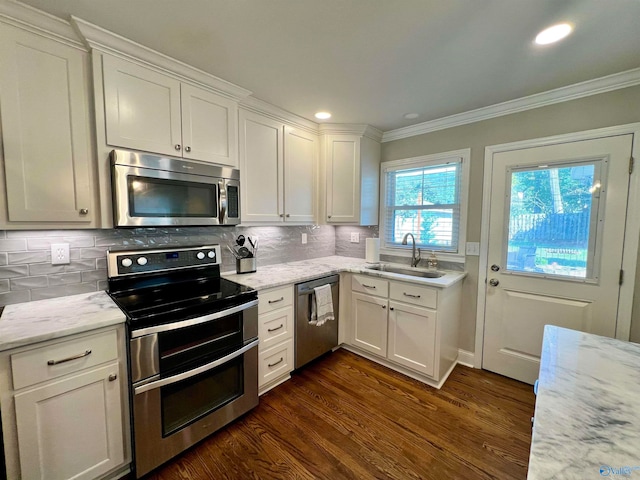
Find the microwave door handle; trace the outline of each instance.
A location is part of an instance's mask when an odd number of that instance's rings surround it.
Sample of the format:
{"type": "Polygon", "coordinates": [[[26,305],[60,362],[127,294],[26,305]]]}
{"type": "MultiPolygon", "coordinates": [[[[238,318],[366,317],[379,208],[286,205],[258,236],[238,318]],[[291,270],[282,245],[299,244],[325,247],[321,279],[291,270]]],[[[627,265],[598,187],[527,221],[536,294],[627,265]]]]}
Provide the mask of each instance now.
{"type": "Polygon", "coordinates": [[[219,224],[224,224],[226,219],[227,201],[227,193],[225,183],[222,179],[218,183],[218,195],[219,213],[218,218],[219,224]]]}

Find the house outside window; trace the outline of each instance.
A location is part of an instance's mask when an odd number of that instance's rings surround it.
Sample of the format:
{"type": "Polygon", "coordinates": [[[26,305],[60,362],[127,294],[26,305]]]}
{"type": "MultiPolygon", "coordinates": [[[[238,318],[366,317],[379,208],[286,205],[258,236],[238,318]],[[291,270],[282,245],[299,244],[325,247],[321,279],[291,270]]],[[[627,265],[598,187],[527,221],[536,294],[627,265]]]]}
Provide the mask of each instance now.
{"type": "Polygon", "coordinates": [[[440,258],[447,261],[464,262],[466,237],[467,205],[470,149],[456,151],[392,161],[381,164],[381,215],[380,222],[381,252],[390,255],[411,256],[411,242],[406,246],[402,245],[402,240],[406,233],[412,233],[416,241],[416,245],[426,253],[432,251],[440,258]]]}

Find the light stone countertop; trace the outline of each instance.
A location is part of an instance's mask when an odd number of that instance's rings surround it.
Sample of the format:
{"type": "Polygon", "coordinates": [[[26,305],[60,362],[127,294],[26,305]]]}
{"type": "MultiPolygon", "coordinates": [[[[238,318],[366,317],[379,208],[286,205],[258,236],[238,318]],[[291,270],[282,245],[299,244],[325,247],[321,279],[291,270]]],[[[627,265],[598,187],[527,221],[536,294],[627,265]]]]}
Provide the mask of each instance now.
{"type": "Polygon", "coordinates": [[[577,480],[606,477],[627,478],[640,478],[640,345],[553,326],[545,328],[535,412],[535,421],[529,463],[528,480],[577,480]]]}
{"type": "MultiPolygon", "coordinates": [[[[329,256],[320,258],[258,267],[257,272],[248,274],[237,274],[233,272],[223,273],[224,277],[232,281],[260,290],[291,284],[298,283],[317,278],[342,272],[360,273],[395,280],[442,288],[448,287],[460,281],[466,276],[466,272],[455,271],[447,271],[443,277],[437,278],[422,278],[388,272],[377,271],[364,268],[369,264],[363,259],[338,256],[329,256]]],[[[408,268],[410,265],[388,264],[408,268]]],[[[415,270],[425,270],[419,268],[415,270]]]]}
{"type": "Polygon", "coordinates": [[[69,296],[10,305],[6,306],[0,318],[0,351],[75,334],[125,322],[125,315],[104,291],[99,291],[69,296]]]}

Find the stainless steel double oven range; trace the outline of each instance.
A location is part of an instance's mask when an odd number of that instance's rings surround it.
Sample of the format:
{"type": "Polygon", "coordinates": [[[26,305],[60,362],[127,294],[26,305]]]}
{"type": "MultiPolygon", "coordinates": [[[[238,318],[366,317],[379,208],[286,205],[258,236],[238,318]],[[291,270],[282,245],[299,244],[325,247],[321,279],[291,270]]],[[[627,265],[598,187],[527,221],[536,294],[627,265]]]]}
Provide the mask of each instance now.
{"type": "Polygon", "coordinates": [[[220,277],[221,250],[219,245],[156,250],[111,251],[107,253],[109,284],[108,293],[126,314],[129,340],[131,396],[135,471],[138,478],[258,405],[258,303],[256,291],[220,277]]]}

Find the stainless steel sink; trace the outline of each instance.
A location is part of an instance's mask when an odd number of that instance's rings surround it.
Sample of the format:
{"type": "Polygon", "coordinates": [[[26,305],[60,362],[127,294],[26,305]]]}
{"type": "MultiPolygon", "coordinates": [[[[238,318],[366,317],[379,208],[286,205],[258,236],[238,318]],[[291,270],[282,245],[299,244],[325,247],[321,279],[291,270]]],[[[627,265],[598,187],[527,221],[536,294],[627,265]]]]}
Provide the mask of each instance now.
{"type": "Polygon", "coordinates": [[[367,266],[366,269],[368,269],[386,272],[406,275],[424,278],[439,278],[445,275],[445,272],[433,271],[422,271],[411,268],[407,268],[397,267],[383,264],[381,265],[367,266]]]}

